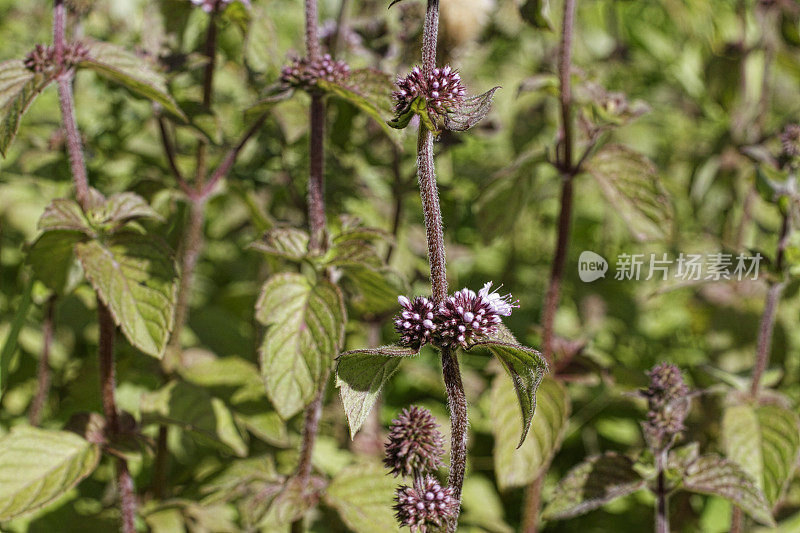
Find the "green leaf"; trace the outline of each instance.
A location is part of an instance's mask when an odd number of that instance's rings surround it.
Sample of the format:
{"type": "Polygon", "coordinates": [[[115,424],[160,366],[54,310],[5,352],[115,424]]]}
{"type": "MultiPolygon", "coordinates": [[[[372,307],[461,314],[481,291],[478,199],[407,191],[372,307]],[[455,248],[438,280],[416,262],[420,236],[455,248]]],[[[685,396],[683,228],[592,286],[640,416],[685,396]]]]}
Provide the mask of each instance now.
{"type": "Polygon", "coordinates": [[[318,79],[316,85],[331,95],[350,103],[363,113],[375,120],[388,135],[394,135],[391,129],[384,120],[380,110],[379,104],[350,87],[330,81],[318,79]]]}
{"type": "Polygon", "coordinates": [[[300,261],[307,257],[309,252],[309,236],[307,232],[299,229],[284,227],[280,227],[267,230],[260,240],[251,244],[250,247],[271,256],[278,257],[295,261],[300,261]]]}
{"type": "Polygon", "coordinates": [[[232,414],[223,401],[210,395],[202,388],[180,381],[174,381],[157,391],[143,395],[140,402],[143,423],[162,423],[174,425],[188,432],[201,441],[242,457],[246,456],[248,448],[239,429],[236,425],[232,414]]]}
{"type": "Polygon", "coordinates": [[[727,457],[738,464],[756,481],[756,485],[762,490],[770,506],[774,507],[781,499],[786,490],[794,472],[800,452],[800,422],[796,413],[774,405],[764,405],[741,404],[729,406],[725,410],[722,421],[722,437],[724,450],[727,457]]]}
{"type": "Polygon", "coordinates": [[[543,29],[552,31],[552,25],[547,16],[549,9],[549,0],[528,0],[519,7],[520,14],[523,20],[524,20],[537,29],[543,29]]]}
{"type": "Polygon", "coordinates": [[[73,433],[18,426],[0,440],[0,516],[0,521],[6,521],[34,510],[38,509],[62,496],[94,471],[100,458],[100,451],[98,446],[91,444],[73,433]]]}
{"type": "Polygon", "coordinates": [[[613,500],[633,493],[646,486],[646,481],[634,470],[634,461],[628,457],[614,452],[608,452],[604,454],[591,457],[570,470],[556,487],[549,503],[542,514],[544,519],[562,519],[574,517],[603,506],[613,500]]]}
{"type": "Polygon", "coordinates": [[[21,295],[21,299],[16,305],[16,311],[9,330],[3,343],[2,350],[0,350],[0,397],[5,388],[12,357],[17,349],[17,344],[21,330],[25,323],[32,300],[33,278],[25,286],[21,295]]]}
{"type": "Polygon", "coordinates": [[[13,60],[0,63],[0,154],[5,158],[8,149],[18,130],[21,119],[36,97],[45,89],[52,79],[42,74],[34,74],[25,67],[23,61],[13,60]]]}
{"type": "Polygon", "coordinates": [[[54,199],[46,208],[38,222],[38,228],[43,231],[58,230],[72,230],[80,232],[90,236],[94,236],[95,232],[79,204],[75,201],[67,198],[54,199]]]}
{"type": "Polygon", "coordinates": [[[161,105],[164,109],[182,119],[187,119],[169,93],[164,76],[153,68],[146,59],[118,46],[104,42],[88,43],[89,57],[80,63],[79,67],[91,69],[110,80],[120,84],[135,93],[161,105]]]}
{"type": "Polygon", "coordinates": [[[76,244],[83,242],[87,239],[86,235],[77,231],[55,230],[42,234],[30,247],[27,254],[26,261],[31,267],[36,278],[41,281],[50,289],[60,295],[68,294],[83,278],[81,270],[76,260],[74,249],[76,244]]]}
{"type": "Polygon", "coordinates": [[[294,93],[294,89],[281,84],[276,84],[267,88],[261,99],[246,110],[245,117],[254,117],[266,113],[275,105],[292,97],[294,93]]]}
{"type": "Polygon", "coordinates": [[[511,379],[516,391],[522,416],[522,431],[517,447],[521,446],[525,440],[536,408],[536,392],[545,374],[548,370],[548,365],[541,353],[531,348],[520,345],[513,336],[505,327],[500,327],[494,338],[477,342],[474,347],[485,348],[499,359],[511,379]]]}
{"type": "Polygon", "coordinates": [[[527,485],[539,477],[547,468],[560,446],[567,427],[570,409],[569,397],[565,388],[559,381],[549,378],[543,380],[537,392],[536,415],[533,419],[529,437],[519,448],[515,447],[516,424],[519,418],[514,404],[518,402],[513,387],[503,375],[497,375],[493,381],[491,394],[490,415],[494,440],[494,465],[498,486],[501,490],[527,485]]]}
{"type": "Polygon", "coordinates": [[[386,474],[385,470],[377,465],[366,464],[348,467],[335,476],[325,492],[325,503],[338,511],[339,515],[349,530],[358,533],[366,533],[399,531],[391,509],[396,480],[386,474]]]}
{"type": "Polygon", "coordinates": [[[755,185],[757,191],[763,200],[774,205],[781,195],[785,193],[785,185],[788,173],[780,170],[769,164],[760,164],[756,166],[755,185]]]}
{"type": "Polygon", "coordinates": [[[347,301],[350,306],[358,312],[375,316],[384,313],[392,313],[396,308],[396,301],[397,295],[406,293],[408,288],[406,283],[397,272],[389,268],[375,268],[362,265],[345,264],[342,269],[344,274],[342,282],[353,296],[347,301]]]}
{"type": "Polygon", "coordinates": [[[103,204],[90,210],[89,216],[96,225],[115,227],[119,227],[130,221],[145,218],[156,220],[161,220],[162,218],[144,199],[135,193],[127,192],[111,195],[103,204]]]}
{"type": "Polygon", "coordinates": [[[362,425],[378,397],[383,386],[395,371],[404,357],[412,357],[418,355],[418,351],[398,346],[384,346],[376,348],[359,350],[347,352],[339,356],[336,369],[336,385],[340,390],[340,395],[349,424],[351,438],[353,438],[362,425]]]}
{"type": "Polygon", "coordinates": [[[767,525],[775,525],[769,506],[762,492],[757,486],[752,477],[743,470],[735,463],[715,454],[707,454],[697,458],[686,467],[683,477],[682,489],[692,492],[718,496],[730,501],[739,507],[757,521],[767,525]]]}
{"type": "Polygon", "coordinates": [[[162,358],[173,325],[177,283],[177,272],[168,247],[152,235],[125,232],[117,234],[105,241],[94,240],[76,245],[75,251],[87,277],[103,302],[110,309],[115,321],[131,344],[149,355],[162,358]]]}
{"type": "Polygon", "coordinates": [[[288,419],[303,408],[312,400],[334,357],[340,350],[343,343],[346,317],[342,295],[338,288],[327,280],[321,279],[315,282],[299,274],[287,273],[275,275],[266,282],[256,305],[256,317],[263,325],[268,326],[260,351],[261,373],[269,397],[281,418],[288,419]]]}
{"type": "Polygon", "coordinates": [[[447,112],[444,117],[443,124],[444,129],[452,131],[465,131],[471,128],[486,116],[490,110],[494,93],[500,86],[493,88],[485,93],[466,99],[462,104],[447,112]]]}
{"type": "Polygon", "coordinates": [[[656,168],[651,161],[641,154],[624,146],[611,144],[603,147],[591,158],[587,166],[588,172],[597,180],[603,193],[614,209],[622,216],[633,236],[640,241],[665,238],[669,234],[673,216],[670,199],[660,183],[656,168]]]}

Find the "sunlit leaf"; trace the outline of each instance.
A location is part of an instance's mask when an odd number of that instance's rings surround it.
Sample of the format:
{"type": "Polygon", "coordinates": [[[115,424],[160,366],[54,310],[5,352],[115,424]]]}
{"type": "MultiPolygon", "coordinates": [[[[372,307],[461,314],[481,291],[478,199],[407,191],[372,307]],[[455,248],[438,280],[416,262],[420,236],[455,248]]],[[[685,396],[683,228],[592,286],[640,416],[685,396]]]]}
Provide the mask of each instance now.
{"type": "Polygon", "coordinates": [[[54,200],[47,206],[38,223],[38,228],[43,231],[56,230],[72,230],[81,232],[87,235],[93,236],[95,232],[79,204],[74,200],[66,198],[60,198],[54,200]]]}
{"type": "Polygon", "coordinates": [[[25,67],[23,61],[17,60],[12,60],[0,63],[0,155],[6,157],[8,148],[16,135],[22,117],[37,96],[52,80],[42,74],[35,74],[25,67]]]}
{"type": "Polygon", "coordinates": [[[343,342],[345,319],[344,303],[339,289],[327,280],[320,279],[315,282],[300,274],[276,274],[266,282],[256,305],[256,317],[267,329],[260,351],[261,370],[268,396],[279,414],[285,419],[294,415],[310,402],[343,342]]]}
{"type": "Polygon", "coordinates": [[[350,530],[356,533],[390,532],[399,530],[393,515],[392,504],[396,480],[386,474],[385,470],[379,466],[366,464],[346,468],[333,478],[325,493],[325,503],[337,510],[342,520],[350,530]]]}
{"type": "Polygon", "coordinates": [[[155,237],[131,232],[117,234],[105,241],[94,240],[76,245],[75,251],[86,275],[101,299],[110,310],[112,315],[130,343],[145,353],[160,358],[163,354],[173,325],[177,278],[177,272],[168,247],[155,237]]]}
{"type": "Polygon", "coordinates": [[[14,429],[0,440],[0,516],[0,521],[6,521],[42,507],[63,495],[94,471],[100,458],[100,449],[73,433],[20,426],[14,429]]]}
{"type": "Polygon", "coordinates": [[[288,227],[280,227],[267,230],[259,241],[254,242],[250,247],[271,256],[298,261],[303,259],[309,254],[309,236],[307,232],[302,230],[288,227]]]}
{"type": "Polygon", "coordinates": [[[570,401],[566,390],[560,382],[550,378],[544,378],[536,394],[536,411],[528,437],[521,446],[516,447],[516,439],[519,417],[516,404],[518,400],[512,385],[503,375],[497,375],[493,381],[491,393],[490,414],[494,439],[494,456],[495,473],[499,488],[503,490],[514,487],[525,486],[539,477],[547,467],[560,446],[566,429],[570,410],[570,401]]]}

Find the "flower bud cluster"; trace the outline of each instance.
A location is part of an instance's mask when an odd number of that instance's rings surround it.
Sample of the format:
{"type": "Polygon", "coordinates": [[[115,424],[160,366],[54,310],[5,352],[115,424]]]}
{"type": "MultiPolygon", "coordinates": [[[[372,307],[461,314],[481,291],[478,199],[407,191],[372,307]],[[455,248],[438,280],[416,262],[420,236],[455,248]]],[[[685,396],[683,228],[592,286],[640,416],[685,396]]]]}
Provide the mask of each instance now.
{"type": "Polygon", "coordinates": [[[324,80],[332,83],[345,84],[351,73],[349,66],[345,62],[334,60],[329,54],[325,54],[320,58],[314,61],[306,57],[292,59],[292,63],[283,67],[280,79],[283,85],[303,89],[309,89],[314,87],[318,80],[324,80]]]}
{"type": "Polygon", "coordinates": [[[439,116],[443,116],[452,109],[463,103],[467,94],[466,89],[461,80],[459,73],[448,65],[441,68],[434,68],[426,77],[418,67],[414,67],[406,77],[398,79],[396,83],[397,89],[392,95],[395,102],[395,113],[400,114],[405,113],[419,96],[424,98],[428,112],[439,116]]]}
{"type": "Polygon", "coordinates": [[[494,333],[501,322],[501,316],[510,316],[513,308],[518,307],[517,301],[511,299],[511,294],[503,295],[491,290],[492,283],[488,282],[477,293],[465,288],[446,298],[436,306],[426,297],[416,297],[413,301],[403,296],[397,297],[402,310],[394,319],[395,329],[400,336],[400,345],[417,349],[429,343],[439,347],[458,346],[469,348],[476,342],[494,333]]]}
{"type": "Polygon", "coordinates": [[[651,385],[641,393],[648,399],[648,407],[647,420],[643,425],[648,442],[655,448],[662,448],[670,446],[679,433],[685,429],[684,422],[689,412],[689,388],[684,381],[680,370],[677,366],[667,363],[657,364],[649,373],[651,385]]]}
{"type": "MultiPolygon", "coordinates": [[[[56,56],[54,47],[40,44],[37,44],[31,52],[25,57],[24,64],[27,69],[36,73],[41,73],[50,71],[56,68],[56,56]]],[[[63,54],[63,64],[66,69],[71,68],[89,57],[89,49],[82,43],[78,41],[66,44],[63,54]]]]}

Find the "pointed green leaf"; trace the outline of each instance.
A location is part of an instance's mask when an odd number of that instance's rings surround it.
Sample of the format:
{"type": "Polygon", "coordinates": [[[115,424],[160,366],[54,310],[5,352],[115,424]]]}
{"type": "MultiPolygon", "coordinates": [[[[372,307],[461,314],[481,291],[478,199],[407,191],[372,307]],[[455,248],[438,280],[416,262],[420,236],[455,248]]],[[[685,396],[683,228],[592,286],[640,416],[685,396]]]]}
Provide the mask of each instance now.
{"type": "Polygon", "coordinates": [[[362,425],[373,406],[383,386],[397,369],[403,357],[417,356],[418,352],[411,349],[397,346],[383,346],[378,348],[358,350],[347,352],[339,356],[336,369],[336,385],[340,390],[340,395],[349,424],[351,438],[353,438],[362,425]]]}
{"type": "Polygon", "coordinates": [[[77,244],[75,250],[87,277],[103,302],[110,309],[115,321],[131,344],[145,353],[160,358],[163,354],[173,325],[177,280],[177,272],[168,247],[152,235],[124,232],[115,235],[104,242],[96,240],[77,244]]]}
{"type": "Polygon", "coordinates": [[[103,204],[92,209],[88,215],[96,225],[121,226],[130,221],[145,218],[157,220],[161,220],[161,216],[141,197],[135,193],[127,192],[123,192],[109,197],[103,204]]]}
{"type": "Polygon", "coordinates": [[[485,93],[467,99],[461,104],[446,113],[443,120],[443,128],[452,131],[464,131],[469,129],[475,125],[487,115],[491,108],[492,99],[495,92],[500,86],[493,88],[485,93]]]}
{"type": "Polygon", "coordinates": [[[202,388],[180,381],[174,381],[157,391],[143,395],[140,402],[143,423],[159,423],[175,425],[188,432],[201,441],[242,457],[246,456],[248,448],[230,410],[226,406],[223,401],[210,395],[202,388]]]}
{"type": "Polygon", "coordinates": [[[155,70],[146,59],[118,46],[104,42],[95,42],[88,44],[89,57],[80,63],[80,67],[91,69],[110,80],[120,84],[135,93],[161,105],[167,111],[185,120],[186,118],[169,93],[164,76],[155,70]]]}
{"type": "Polygon", "coordinates": [[[647,157],[627,147],[613,144],[604,146],[588,161],[587,170],[597,180],[605,197],[625,221],[628,228],[636,239],[641,241],[665,238],[670,232],[673,216],[672,207],[669,197],[660,183],[656,168],[647,157]]]}
{"type": "Polygon", "coordinates": [[[38,228],[43,231],[58,230],[71,230],[78,231],[90,236],[96,235],[90,223],[79,204],[74,200],[66,198],[54,199],[46,208],[38,222],[38,228]]]}
{"type": "Polygon", "coordinates": [[[7,155],[7,150],[17,133],[21,119],[39,93],[43,91],[52,80],[51,78],[42,74],[34,74],[25,67],[23,61],[13,60],[0,63],[0,155],[4,157],[7,155]]]}
{"type": "Polygon", "coordinates": [[[548,0],[528,0],[519,7],[519,11],[522,18],[531,25],[538,29],[548,30],[552,31],[552,26],[547,16],[550,8],[548,0]]]}
{"type": "Polygon", "coordinates": [[[60,295],[70,292],[82,279],[82,273],[76,259],[74,251],[75,245],[86,240],[86,235],[77,231],[55,230],[42,234],[29,248],[26,261],[32,268],[37,279],[41,281],[50,289],[60,295]]]}
{"type": "Polygon", "coordinates": [[[251,244],[250,247],[268,255],[296,261],[300,261],[308,255],[309,236],[307,232],[299,229],[284,227],[279,228],[273,228],[265,232],[260,240],[251,244]]]}
{"type": "Polygon", "coordinates": [[[343,299],[338,288],[327,280],[321,279],[314,282],[299,274],[286,273],[273,276],[265,283],[256,306],[256,318],[263,324],[268,327],[260,350],[261,372],[269,397],[281,418],[288,419],[306,406],[313,398],[330,364],[342,347],[346,318],[343,299]]]}
{"type": "Polygon", "coordinates": [[[491,394],[490,415],[494,440],[494,457],[495,473],[500,490],[524,486],[534,481],[546,470],[560,446],[567,426],[570,409],[569,397],[565,388],[559,381],[549,378],[543,380],[536,394],[536,415],[533,419],[529,436],[520,447],[516,447],[517,424],[519,419],[518,411],[515,406],[518,400],[512,385],[503,375],[497,375],[493,381],[491,394]]]}
{"type": "Polygon", "coordinates": [[[556,487],[549,503],[542,514],[544,519],[563,519],[577,516],[598,508],[613,500],[633,493],[645,487],[646,481],[634,470],[634,461],[626,456],[611,452],[589,458],[569,471],[556,487]]]}
{"type": "Polygon", "coordinates": [[[722,436],[725,453],[728,458],[737,463],[756,481],[756,485],[763,491],[771,507],[775,506],[781,499],[786,490],[795,470],[800,452],[800,422],[796,413],[774,405],[764,405],[740,404],[727,407],[724,413],[722,423],[722,436]]]}
{"type": "Polygon", "coordinates": [[[356,533],[391,532],[399,530],[393,515],[392,506],[396,480],[386,474],[385,470],[377,465],[366,464],[347,467],[335,476],[325,492],[325,503],[336,510],[343,521],[351,531],[356,533]]]}
{"type": "Polygon", "coordinates": [[[718,496],[730,501],[756,520],[766,525],[775,525],[769,506],[762,492],[757,486],[752,477],[743,470],[735,463],[715,454],[708,454],[699,457],[688,465],[683,476],[682,488],[687,491],[718,496]]]}
{"type": "MultiPolygon", "coordinates": [[[[351,104],[368,116],[376,121],[387,134],[393,135],[392,130],[384,120],[381,113],[379,103],[369,98],[354,88],[325,80],[321,79],[317,81],[316,85],[331,95],[341,99],[351,104]]],[[[387,91],[386,97],[387,101],[390,91],[387,91]]]]}
{"type": "Polygon", "coordinates": [[[539,351],[523,346],[517,343],[513,336],[505,327],[501,327],[492,339],[476,342],[474,347],[485,348],[499,359],[511,379],[516,391],[522,416],[522,431],[517,447],[521,446],[525,440],[536,408],[536,392],[544,376],[548,370],[547,362],[539,351]]]}
{"type": "Polygon", "coordinates": [[[100,449],[73,433],[19,426],[0,439],[0,521],[6,521],[34,510],[38,509],[62,496],[94,471],[100,457],[100,449]]]}

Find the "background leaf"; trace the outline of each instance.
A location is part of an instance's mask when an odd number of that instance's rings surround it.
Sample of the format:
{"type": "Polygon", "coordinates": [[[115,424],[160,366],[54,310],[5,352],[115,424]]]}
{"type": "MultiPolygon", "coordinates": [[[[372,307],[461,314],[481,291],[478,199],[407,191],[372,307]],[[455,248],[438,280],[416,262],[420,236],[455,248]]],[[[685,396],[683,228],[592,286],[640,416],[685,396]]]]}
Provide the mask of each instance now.
{"type": "Polygon", "coordinates": [[[0,521],[6,521],[39,508],[63,495],[94,471],[100,458],[100,450],[97,446],[72,433],[60,431],[46,430],[23,426],[14,429],[0,440],[0,521]]]}
{"type": "Polygon", "coordinates": [[[335,476],[325,492],[325,503],[337,510],[343,522],[355,533],[370,533],[378,531],[385,532],[399,531],[391,509],[396,480],[386,474],[385,470],[379,465],[366,464],[348,467],[335,476]]]}
{"type": "Polygon", "coordinates": [[[640,241],[666,238],[671,230],[673,214],[670,200],[660,183],[657,171],[652,162],[643,155],[625,146],[612,144],[603,147],[588,161],[587,170],[598,182],[602,191],[614,209],[622,216],[633,236],[640,241]]]}
{"type": "Polygon", "coordinates": [[[559,448],[567,426],[570,410],[570,401],[566,389],[559,381],[549,378],[543,380],[536,393],[536,411],[528,437],[520,447],[515,446],[516,425],[519,420],[518,411],[515,405],[518,400],[513,386],[504,375],[498,374],[493,380],[491,392],[490,415],[494,440],[494,466],[498,487],[502,490],[527,485],[536,479],[545,471],[559,448]]]}
{"type": "Polygon", "coordinates": [[[131,232],[117,234],[103,242],[96,240],[77,244],[75,250],[86,275],[101,299],[109,308],[115,321],[131,344],[149,355],[160,358],[163,354],[173,325],[177,273],[168,248],[158,238],[131,232]]]}
{"type": "Polygon", "coordinates": [[[326,280],[311,281],[303,275],[287,273],[275,275],[266,282],[256,305],[256,318],[268,328],[260,349],[261,373],[265,383],[267,394],[281,417],[287,420],[311,401],[321,381],[327,374],[327,369],[342,346],[344,335],[345,313],[343,299],[338,288],[326,280]]]}
{"type": "Polygon", "coordinates": [[[612,452],[607,453],[589,458],[569,471],[565,477],[560,481],[543,513],[544,519],[562,519],[576,516],[600,507],[613,500],[645,488],[646,482],[634,469],[634,462],[629,457],[612,452]]]}
{"type": "Polygon", "coordinates": [[[722,439],[726,456],[735,462],[755,480],[757,486],[761,488],[770,506],[774,507],[781,499],[796,468],[800,450],[800,422],[796,413],[774,405],[763,405],[741,404],[727,407],[722,418],[722,439]]]}
{"type": "Polygon", "coordinates": [[[41,74],[34,74],[25,67],[23,61],[13,60],[0,63],[0,155],[6,157],[8,149],[18,130],[21,119],[38,94],[46,88],[52,79],[41,74]]]}

